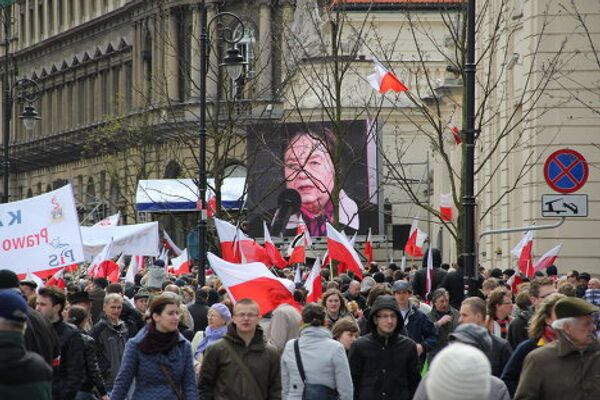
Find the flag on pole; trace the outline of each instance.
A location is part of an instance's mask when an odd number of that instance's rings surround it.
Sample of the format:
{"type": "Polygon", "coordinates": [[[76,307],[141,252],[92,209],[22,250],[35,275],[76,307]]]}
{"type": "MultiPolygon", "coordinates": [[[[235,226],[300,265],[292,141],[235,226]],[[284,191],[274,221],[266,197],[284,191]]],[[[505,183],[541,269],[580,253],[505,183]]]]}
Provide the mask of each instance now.
{"type": "Polygon", "coordinates": [[[317,257],[309,274],[304,285],[304,286],[307,291],[307,295],[306,302],[318,302],[322,297],[322,280],[321,269],[322,265],[319,257],[317,257]]]}
{"type": "Polygon", "coordinates": [[[427,234],[418,228],[418,220],[413,220],[409,234],[409,237],[405,245],[404,250],[406,254],[412,257],[422,257],[423,255],[422,249],[427,238],[427,234]]]}
{"type": "Polygon", "coordinates": [[[144,257],[142,256],[131,256],[131,257],[127,272],[125,277],[125,281],[128,282],[135,283],[135,275],[143,268],[144,262],[144,257]]]}
{"type": "Polygon", "coordinates": [[[514,271],[516,272],[507,280],[506,284],[510,286],[512,294],[516,294],[518,291],[518,286],[522,283],[522,279],[520,274],[518,271],[514,271]]]}
{"type": "Polygon", "coordinates": [[[278,248],[276,247],[272,241],[266,222],[263,221],[264,239],[264,247],[268,256],[270,262],[269,264],[281,269],[286,267],[288,263],[283,257],[280,252],[278,248]]]}
{"type": "Polygon", "coordinates": [[[116,214],[112,215],[105,218],[93,225],[93,227],[111,226],[115,226],[119,225],[120,215],[120,211],[116,214]]]}
{"type": "Polygon", "coordinates": [[[277,277],[270,272],[264,264],[257,262],[245,264],[235,264],[226,261],[209,252],[207,256],[210,266],[219,278],[229,294],[234,303],[243,298],[250,298],[257,302],[259,306],[261,315],[263,315],[274,309],[280,304],[285,303],[296,305],[293,296],[294,284],[289,280],[277,277]]]}
{"type": "Polygon", "coordinates": [[[544,270],[550,266],[553,265],[557,258],[561,248],[562,244],[559,244],[548,251],[537,260],[534,265],[534,271],[540,271],[544,270]]]}
{"type": "Polygon", "coordinates": [[[428,301],[429,295],[433,288],[433,261],[431,245],[428,250],[427,261],[426,282],[426,296],[425,294],[426,299],[423,299],[427,301],[428,301]]]}
{"type": "Polygon", "coordinates": [[[34,282],[37,286],[37,290],[38,290],[43,287],[44,287],[44,283],[42,279],[37,275],[33,273],[32,273],[28,270],[26,275],[25,280],[28,281],[34,282]]]}
{"type": "Polygon", "coordinates": [[[383,66],[378,60],[374,60],[374,68],[375,72],[366,78],[370,85],[376,90],[383,94],[390,90],[391,90],[397,93],[401,92],[408,91],[408,89],[394,74],[383,66]]]}
{"type": "Polygon", "coordinates": [[[190,265],[188,253],[187,248],[182,251],[182,254],[175,258],[171,258],[171,263],[172,267],[170,272],[177,276],[188,273],[190,273],[190,265]]]}
{"type": "Polygon", "coordinates": [[[167,230],[163,230],[163,234],[165,241],[165,243],[168,248],[169,249],[173,251],[175,255],[180,256],[183,252],[173,241],[166,231],[167,230]]]}
{"type": "Polygon", "coordinates": [[[371,232],[371,228],[369,228],[368,234],[366,239],[364,251],[365,256],[367,259],[367,264],[369,264],[373,262],[373,249],[371,232]]]}
{"type": "Polygon", "coordinates": [[[518,257],[518,261],[519,271],[529,278],[533,277],[534,273],[533,265],[532,260],[533,236],[533,231],[528,231],[521,240],[511,251],[514,256],[518,257]]]}
{"type": "Polygon", "coordinates": [[[112,242],[112,238],[104,247],[99,254],[97,254],[88,268],[87,273],[89,277],[99,277],[98,274],[102,263],[106,261],[111,260],[112,252],[113,240],[112,242]]]}
{"type": "Polygon", "coordinates": [[[50,286],[54,286],[60,289],[64,289],[66,287],[66,283],[64,279],[64,268],[61,268],[47,281],[45,286],[49,287],[50,286]]]}
{"type": "Polygon", "coordinates": [[[295,237],[290,243],[287,251],[288,261],[288,265],[293,265],[297,263],[305,263],[306,256],[306,252],[305,245],[306,247],[305,236],[305,232],[302,232],[295,237]]]}
{"type": "Polygon", "coordinates": [[[327,223],[326,225],[327,233],[327,247],[329,256],[333,259],[341,263],[345,264],[347,269],[353,271],[356,276],[360,279],[362,279],[362,263],[356,251],[348,239],[345,234],[338,232],[331,224],[327,223]]]}
{"type": "Polygon", "coordinates": [[[453,220],[453,208],[452,193],[440,193],[440,200],[439,207],[441,219],[444,221],[449,221],[453,220]]]}
{"type": "Polygon", "coordinates": [[[301,215],[297,226],[297,235],[301,234],[302,232],[304,235],[305,248],[310,248],[312,245],[312,239],[304,221],[303,220],[302,216],[301,215]]]}
{"type": "Polygon", "coordinates": [[[218,218],[214,218],[215,225],[221,246],[221,253],[224,259],[230,262],[237,263],[241,263],[243,259],[246,262],[259,262],[270,265],[270,260],[266,250],[252,239],[235,226],[218,218]]]}
{"type": "Polygon", "coordinates": [[[462,143],[462,139],[460,135],[460,130],[456,124],[455,123],[455,114],[453,113],[450,120],[448,124],[448,127],[452,133],[454,144],[458,145],[462,143]]]}

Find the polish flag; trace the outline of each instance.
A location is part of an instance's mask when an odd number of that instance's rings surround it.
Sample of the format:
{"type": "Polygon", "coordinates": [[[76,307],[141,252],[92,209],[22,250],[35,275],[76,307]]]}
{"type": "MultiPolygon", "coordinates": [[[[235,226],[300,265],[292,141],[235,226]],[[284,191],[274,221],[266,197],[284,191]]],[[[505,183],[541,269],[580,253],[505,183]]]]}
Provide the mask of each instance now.
{"type": "Polygon", "coordinates": [[[306,253],[305,244],[306,246],[305,239],[305,232],[302,232],[295,237],[290,243],[287,252],[287,256],[289,257],[288,261],[288,265],[293,265],[297,263],[305,264],[306,253]]]}
{"type": "Polygon", "coordinates": [[[175,258],[171,259],[172,268],[170,272],[177,276],[190,273],[190,264],[187,249],[182,250],[182,254],[175,258]]]}
{"type": "Polygon", "coordinates": [[[307,290],[307,295],[306,302],[318,302],[322,297],[322,280],[321,269],[322,265],[319,258],[317,257],[309,274],[304,285],[307,290]]]}
{"type": "Polygon", "coordinates": [[[364,254],[367,259],[367,263],[370,264],[373,260],[373,248],[372,241],[371,228],[369,228],[368,234],[366,239],[364,251],[364,254]]]}
{"type": "Polygon", "coordinates": [[[410,231],[408,240],[406,242],[404,250],[406,254],[412,257],[422,257],[423,255],[422,249],[425,241],[427,238],[427,234],[419,229],[417,220],[413,220],[410,231]]]}
{"type": "Polygon", "coordinates": [[[217,208],[217,203],[216,196],[212,195],[209,199],[207,205],[207,216],[210,218],[214,217],[215,214],[216,216],[217,208]]]}
{"type": "Polygon", "coordinates": [[[167,248],[163,248],[158,258],[156,259],[161,260],[164,262],[165,268],[166,270],[169,263],[168,249],[167,248]]]}
{"type": "Polygon", "coordinates": [[[93,260],[89,267],[87,272],[88,276],[93,277],[99,277],[98,275],[100,268],[101,264],[106,261],[111,260],[112,252],[113,240],[112,242],[112,238],[109,242],[93,260]]]}
{"type": "Polygon", "coordinates": [[[261,246],[235,226],[225,221],[214,218],[215,225],[221,246],[221,252],[224,260],[235,263],[248,262],[261,262],[265,264],[270,264],[270,260],[267,251],[261,246]]]}
{"type": "Polygon", "coordinates": [[[297,235],[304,233],[304,238],[305,246],[309,249],[312,245],[312,239],[304,221],[303,220],[302,216],[301,215],[297,226],[297,235]]]}
{"type": "Polygon", "coordinates": [[[506,284],[510,286],[512,294],[516,294],[518,291],[518,286],[522,283],[522,279],[520,273],[516,271],[515,272],[507,281],[506,284]]]}
{"type": "Polygon", "coordinates": [[[373,88],[381,93],[385,93],[390,90],[391,90],[397,93],[401,92],[408,91],[408,89],[392,72],[387,69],[378,61],[374,59],[374,68],[375,72],[366,78],[369,83],[373,88]]]}
{"type": "Polygon", "coordinates": [[[118,282],[120,274],[120,270],[119,266],[115,261],[111,260],[106,260],[101,263],[97,273],[97,277],[101,277],[105,278],[112,283],[118,282]]]}
{"type": "Polygon", "coordinates": [[[444,221],[449,221],[453,220],[453,208],[452,193],[441,193],[440,196],[440,201],[439,206],[441,219],[444,221]]]}
{"type": "Polygon", "coordinates": [[[539,258],[534,265],[534,271],[540,271],[544,270],[550,266],[553,265],[557,258],[561,248],[562,244],[559,244],[551,249],[539,258]]]}
{"type": "Polygon", "coordinates": [[[119,225],[120,215],[120,211],[116,214],[112,215],[105,218],[93,225],[93,227],[117,226],[119,225]]]}
{"type": "Polygon", "coordinates": [[[135,275],[143,268],[144,264],[144,257],[142,256],[131,256],[131,258],[125,278],[125,281],[128,282],[134,283],[135,281],[135,275]]]}
{"type": "Polygon", "coordinates": [[[462,143],[462,139],[460,135],[460,130],[456,125],[454,119],[455,121],[455,114],[452,114],[450,121],[448,124],[448,127],[452,133],[454,144],[458,145],[462,143]]]}
{"type": "Polygon", "coordinates": [[[281,304],[286,303],[298,306],[293,298],[294,283],[289,280],[276,277],[264,264],[257,262],[245,264],[235,264],[226,261],[209,252],[207,252],[207,258],[212,269],[219,278],[234,303],[243,298],[250,298],[257,302],[259,306],[259,312],[263,315],[271,311],[281,304]]]}
{"type": "Polygon", "coordinates": [[[183,252],[173,241],[166,231],[167,230],[163,230],[163,234],[165,242],[166,245],[168,249],[172,250],[175,254],[175,255],[180,256],[183,252]]]}
{"type": "Polygon", "coordinates": [[[54,286],[60,289],[65,289],[66,285],[64,278],[64,268],[62,268],[56,272],[46,283],[45,287],[54,286]]]}
{"type": "Polygon", "coordinates": [[[35,273],[31,273],[28,269],[28,271],[25,278],[26,281],[31,281],[37,284],[37,290],[38,290],[43,287],[44,287],[44,283],[42,279],[37,275],[35,273]]]}
{"type": "Polygon", "coordinates": [[[362,263],[356,251],[348,239],[345,234],[338,232],[331,224],[327,223],[326,225],[327,229],[327,243],[328,253],[331,258],[345,264],[347,269],[353,271],[356,276],[360,279],[362,279],[362,263]]]}
{"type": "Polygon", "coordinates": [[[534,273],[532,258],[533,236],[533,231],[528,231],[521,240],[511,251],[514,256],[519,258],[518,262],[519,270],[523,274],[528,277],[532,277],[534,273]]]}
{"type": "Polygon", "coordinates": [[[426,299],[424,299],[428,302],[429,293],[432,291],[433,287],[433,263],[432,250],[430,246],[428,250],[427,260],[426,283],[426,299]]]}
{"type": "Polygon", "coordinates": [[[263,221],[264,237],[264,247],[268,256],[269,260],[269,264],[281,269],[287,267],[287,261],[284,259],[279,250],[272,241],[266,222],[263,221]]]}

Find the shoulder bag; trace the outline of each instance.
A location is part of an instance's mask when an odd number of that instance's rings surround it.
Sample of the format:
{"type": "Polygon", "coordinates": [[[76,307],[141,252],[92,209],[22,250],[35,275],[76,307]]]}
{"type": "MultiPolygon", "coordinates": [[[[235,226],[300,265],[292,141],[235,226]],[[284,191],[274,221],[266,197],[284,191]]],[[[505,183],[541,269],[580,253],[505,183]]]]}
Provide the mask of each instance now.
{"type": "Polygon", "coordinates": [[[302,400],[337,400],[339,397],[337,391],[325,385],[307,383],[300,352],[299,345],[299,339],[295,339],[294,344],[294,349],[297,366],[304,386],[302,396],[302,400]]]}

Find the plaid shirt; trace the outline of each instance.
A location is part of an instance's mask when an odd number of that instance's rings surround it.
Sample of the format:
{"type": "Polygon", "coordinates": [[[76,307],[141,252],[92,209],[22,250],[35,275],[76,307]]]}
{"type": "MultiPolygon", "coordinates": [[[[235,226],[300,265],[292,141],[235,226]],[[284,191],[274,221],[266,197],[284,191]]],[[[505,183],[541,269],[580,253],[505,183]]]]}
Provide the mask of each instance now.
{"type": "MultiPolygon", "coordinates": [[[[588,302],[600,307],[600,289],[587,289],[583,298],[585,300],[588,302]]],[[[599,336],[600,338],[600,312],[596,314],[596,320],[597,336],[599,336]]]]}

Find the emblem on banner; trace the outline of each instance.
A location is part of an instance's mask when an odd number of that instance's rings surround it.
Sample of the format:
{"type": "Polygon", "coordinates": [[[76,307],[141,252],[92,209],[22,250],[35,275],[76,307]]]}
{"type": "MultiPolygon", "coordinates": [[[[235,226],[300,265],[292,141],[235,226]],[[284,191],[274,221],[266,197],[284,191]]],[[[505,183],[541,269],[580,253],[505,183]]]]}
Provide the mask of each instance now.
{"type": "Polygon", "coordinates": [[[60,222],[64,219],[63,210],[62,206],[61,206],[56,197],[57,196],[53,196],[51,201],[52,205],[51,215],[53,223],[54,222],[60,222]]]}

